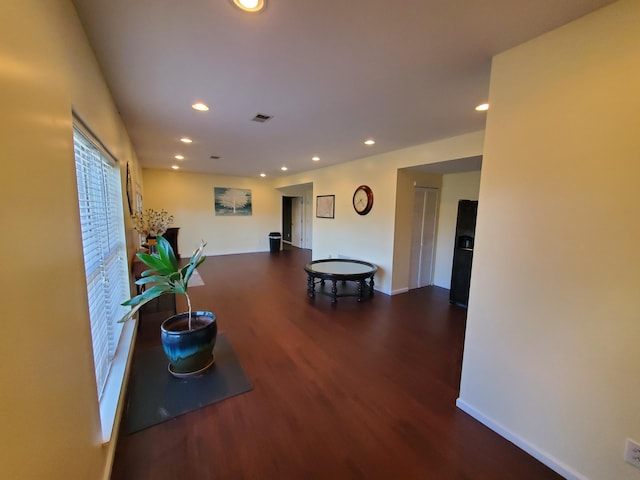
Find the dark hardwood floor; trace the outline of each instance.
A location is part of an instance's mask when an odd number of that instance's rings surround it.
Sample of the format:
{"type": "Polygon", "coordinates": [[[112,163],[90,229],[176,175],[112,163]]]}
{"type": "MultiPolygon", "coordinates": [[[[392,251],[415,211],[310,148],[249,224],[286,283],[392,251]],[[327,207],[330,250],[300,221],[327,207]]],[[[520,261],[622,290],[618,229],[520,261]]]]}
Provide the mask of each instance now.
{"type": "MultiPolygon", "coordinates": [[[[310,252],[291,248],[277,254],[264,253],[210,257],[199,269],[206,286],[193,288],[192,299],[195,308],[214,311],[221,331],[226,333],[255,389],[128,436],[120,434],[111,480],[242,479],[518,479],[560,479],[557,474],[456,408],[461,366],[466,310],[448,303],[448,290],[430,287],[391,297],[376,293],[373,299],[359,303],[353,298],[342,298],[333,307],[328,296],[307,299],[304,264],[311,260],[310,252]]],[[[158,323],[165,314],[148,314],[142,321],[136,349],[159,342],[158,323]]],[[[184,301],[178,297],[178,311],[184,310],[184,301]]]]}

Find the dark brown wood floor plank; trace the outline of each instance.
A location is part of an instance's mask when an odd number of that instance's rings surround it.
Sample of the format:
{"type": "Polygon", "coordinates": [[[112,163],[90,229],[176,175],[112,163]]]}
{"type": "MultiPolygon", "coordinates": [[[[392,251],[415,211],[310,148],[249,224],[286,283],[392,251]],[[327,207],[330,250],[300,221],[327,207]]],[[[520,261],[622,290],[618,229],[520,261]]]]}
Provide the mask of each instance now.
{"type": "MultiPolygon", "coordinates": [[[[215,312],[220,330],[227,334],[255,390],[223,401],[137,433],[119,438],[111,480],[238,479],[515,479],[557,479],[562,478],[455,407],[459,386],[466,313],[464,309],[448,304],[448,291],[432,286],[392,297],[376,294],[371,300],[359,303],[353,298],[340,298],[337,305],[331,305],[329,297],[307,298],[304,264],[311,260],[309,251],[289,249],[277,254],[265,253],[211,257],[198,269],[206,285],[192,289],[193,307],[215,312]]],[[[159,343],[158,329],[163,314],[148,314],[142,321],[136,349],[159,343]]],[[[178,297],[178,311],[185,310],[184,300],[178,297]]]]}

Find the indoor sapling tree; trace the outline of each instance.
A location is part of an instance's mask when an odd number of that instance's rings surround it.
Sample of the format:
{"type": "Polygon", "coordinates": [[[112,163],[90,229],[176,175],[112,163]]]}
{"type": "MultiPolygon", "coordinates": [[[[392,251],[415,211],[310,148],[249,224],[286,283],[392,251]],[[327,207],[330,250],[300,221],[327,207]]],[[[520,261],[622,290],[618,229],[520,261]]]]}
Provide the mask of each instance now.
{"type": "Polygon", "coordinates": [[[136,285],[148,287],[140,294],[122,303],[123,306],[129,306],[133,307],[120,321],[126,321],[133,317],[138,310],[148,302],[165,294],[181,294],[185,295],[188,307],[188,329],[192,331],[192,310],[190,298],[188,292],[188,283],[195,269],[204,262],[206,258],[203,254],[206,244],[203,240],[200,245],[194,252],[187,264],[181,267],[169,242],[163,236],[157,236],[157,254],[138,253],[137,257],[150,268],[142,273],[141,279],[135,281],[136,285]]]}

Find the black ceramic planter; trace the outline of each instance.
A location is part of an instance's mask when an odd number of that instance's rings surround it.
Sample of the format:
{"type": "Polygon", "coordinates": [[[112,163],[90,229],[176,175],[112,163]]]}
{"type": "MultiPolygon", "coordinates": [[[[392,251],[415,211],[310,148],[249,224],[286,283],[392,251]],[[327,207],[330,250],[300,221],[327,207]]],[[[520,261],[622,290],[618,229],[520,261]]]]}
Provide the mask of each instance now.
{"type": "Polygon", "coordinates": [[[194,311],[192,315],[192,330],[188,330],[188,313],[181,313],[173,316],[164,321],[161,326],[161,337],[163,349],[170,362],[169,371],[176,376],[187,376],[202,373],[214,363],[213,349],[215,345],[217,330],[216,316],[212,313],[204,311],[194,311]]]}

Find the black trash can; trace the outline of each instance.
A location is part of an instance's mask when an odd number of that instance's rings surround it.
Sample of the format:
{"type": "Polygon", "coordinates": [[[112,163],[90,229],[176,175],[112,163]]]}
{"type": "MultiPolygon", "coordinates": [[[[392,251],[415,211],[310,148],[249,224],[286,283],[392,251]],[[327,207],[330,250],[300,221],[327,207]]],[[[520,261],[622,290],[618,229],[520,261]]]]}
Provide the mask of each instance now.
{"type": "Polygon", "coordinates": [[[270,249],[270,253],[276,253],[280,251],[281,247],[281,239],[282,237],[280,232],[270,232],[269,235],[270,249]]]}

